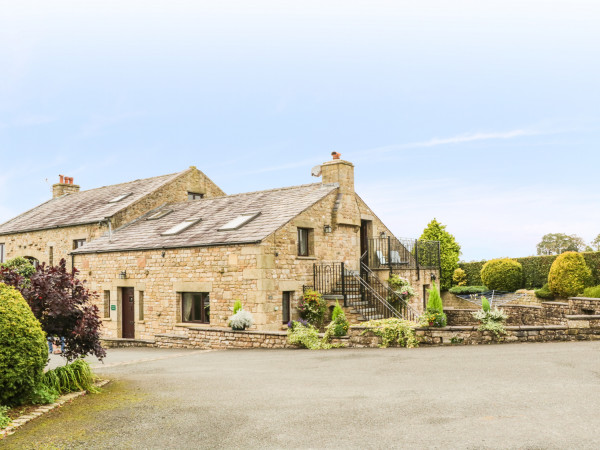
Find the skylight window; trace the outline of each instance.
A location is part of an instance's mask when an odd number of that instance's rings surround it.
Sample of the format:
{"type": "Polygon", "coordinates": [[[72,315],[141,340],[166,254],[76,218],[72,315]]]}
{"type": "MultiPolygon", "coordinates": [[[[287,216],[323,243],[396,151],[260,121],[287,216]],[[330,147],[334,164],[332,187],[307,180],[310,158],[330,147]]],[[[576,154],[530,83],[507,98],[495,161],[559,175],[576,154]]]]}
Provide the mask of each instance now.
{"type": "Polygon", "coordinates": [[[231,220],[222,227],[217,230],[219,231],[228,231],[235,230],[240,228],[258,216],[260,212],[256,213],[252,213],[242,214],[238,216],[231,220]]]}
{"type": "Polygon", "coordinates": [[[173,210],[165,209],[166,210],[161,210],[154,213],[145,219],[148,220],[156,220],[161,218],[171,213],[172,211],[173,210]]]}
{"type": "Polygon", "coordinates": [[[193,225],[201,221],[201,219],[188,219],[174,226],[161,234],[164,236],[175,235],[180,233],[189,228],[193,225]]]}
{"type": "Polygon", "coordinates": [[[109,201],[108,203],[115,203],[119,202],[124,199],[133,194],[131,193],[126,193],[118,196],[109,201]]]}

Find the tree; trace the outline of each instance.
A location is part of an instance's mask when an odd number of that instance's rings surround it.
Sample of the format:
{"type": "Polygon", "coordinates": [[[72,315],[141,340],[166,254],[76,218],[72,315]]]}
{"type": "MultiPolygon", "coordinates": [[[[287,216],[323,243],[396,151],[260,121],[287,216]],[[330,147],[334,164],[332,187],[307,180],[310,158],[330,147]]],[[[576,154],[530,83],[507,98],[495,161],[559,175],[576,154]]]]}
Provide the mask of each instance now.
{"type": "Polygon", "coordinates": [[[99,330],[101,325],[98,308],[91,302],[93,295],[75,275],[79,272],[75,268],[71,274],[66,270],[66,262],[63,258],[57,267],[48,267],[44,264],[38,267],[28,280],[12,269],[4,268],[0,269],[0,281],[18,289],[29,305],[34,315],[40,322],[43,329],[49,337],[65,337],[65,350],[64,355],[69,361],[88,354],[92,354],[101,359],[105,356],[105,350],[101,347],[99,330]]]}
{"type": "Polygon", "coordinates": [[[600,251],[600,234],[597,235],[595,239],[591,242],[591,245],[596,251],[600,251]]]}
{"type": "Polygon", "coordinates": [[[442,290],[448,290],[452,285],[452,277],[455,269],[458,268],[458,263],[461,252],[461,247],[456,241],[453,235],[446,231],[446,225],[443,225],[434,218],[427,226],[420,237],[421,240],[440,241],[440,259],[441,263],[440,286],[442,290]]]}
{"type": "Polygon", "coordinates": [[[537,255],[556,255],[561,254],[567,251],[571,251],[580,252],[586,250],[586,245],[583,239],[576,235],[568,235],[561,233],[551,233],[543,236],[541,242],[537,244],[537,255]]]}

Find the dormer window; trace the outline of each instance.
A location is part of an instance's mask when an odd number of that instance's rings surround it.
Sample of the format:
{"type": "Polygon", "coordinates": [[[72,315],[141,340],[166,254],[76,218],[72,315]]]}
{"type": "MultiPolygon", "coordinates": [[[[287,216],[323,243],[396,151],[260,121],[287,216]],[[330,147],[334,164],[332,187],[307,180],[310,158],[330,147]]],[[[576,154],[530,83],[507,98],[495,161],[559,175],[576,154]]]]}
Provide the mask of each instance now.
{"type": "Polygon", "coordinates": [[[193,200],[202,199],[204,196],[205,195],[201,193],[189,192],[188,193],[188,200],[193,200]]]}
{"type": "Polygon", "coordinates": [[[164,217],[172,212],[172,210],[166,209],[165,210],[161,210],[154,213],[145,219],[148,220],[157,220],[163,217],[164,217]]]}
{"type": "Polygon", "coordinates": [[[260,215],[260,211],[256,213],[250,213],[242,214],[234,218],[218,229],[218,231],[229,231],[236,230],[240,228],[255,218],[260,215]]]}
{"type": "Polygon", "coordinates": [[[186,230],[197,223],[201,221],[201,219],[187,219],[164,232],[160,235],[167,236],[172,235],[176,235],[186,230]]]}
{"type": "Polygon", "coordinates": [[[131,193],[124,193],[126,194],[122,194],[110,200],[108,203],[115,203],[119,202],[128,197],[133,194],[131,193]]]}

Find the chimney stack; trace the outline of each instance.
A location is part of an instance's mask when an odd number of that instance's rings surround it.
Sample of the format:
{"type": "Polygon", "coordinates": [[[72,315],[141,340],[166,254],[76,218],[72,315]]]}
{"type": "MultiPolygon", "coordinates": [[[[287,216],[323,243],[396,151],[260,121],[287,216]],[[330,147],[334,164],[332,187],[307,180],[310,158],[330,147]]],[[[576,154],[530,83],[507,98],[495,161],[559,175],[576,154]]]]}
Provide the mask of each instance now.
{"type": "Polygon", "coordinates": [[[333,222],[337,225],[343,225],[360,226],[361,222],[361,216],[358,207],[354,189],[354,166],[351,162],[340,159],[342,154],[336,152],[332,152],[332,160],[325,162],[321,167],[322,184],[339,183],[339,193],[333,213],[333,222]]]}
{"type": "Polygon", "coordinates": [[[52,186],[52,190],[53,198],[56,198],[68,194],[76,193],[80,191],[80,186],[74,184],[74,179],[71,177],[67,177],[63,175],[59,175],[59,183],[57,183],[52,186]]]}

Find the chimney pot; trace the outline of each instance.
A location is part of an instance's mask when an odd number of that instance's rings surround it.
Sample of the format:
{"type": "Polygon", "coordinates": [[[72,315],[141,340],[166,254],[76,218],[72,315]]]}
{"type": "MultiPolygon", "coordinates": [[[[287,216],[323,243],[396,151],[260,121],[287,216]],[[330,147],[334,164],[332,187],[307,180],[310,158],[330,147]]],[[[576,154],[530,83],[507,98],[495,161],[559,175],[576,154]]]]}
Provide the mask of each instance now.
{"type": "Polygon", "coordinates": [[[59,183],[62,184],[64,183],[64,177],[63,175],[59,175],[59,181],[60,179],[59,183]]]}
{"type": "Polygon", "coordinates": [[[341,153],[336,152],[332,152],[333,159],[335,160],[339,160],[341,156],[341,153]]]}

